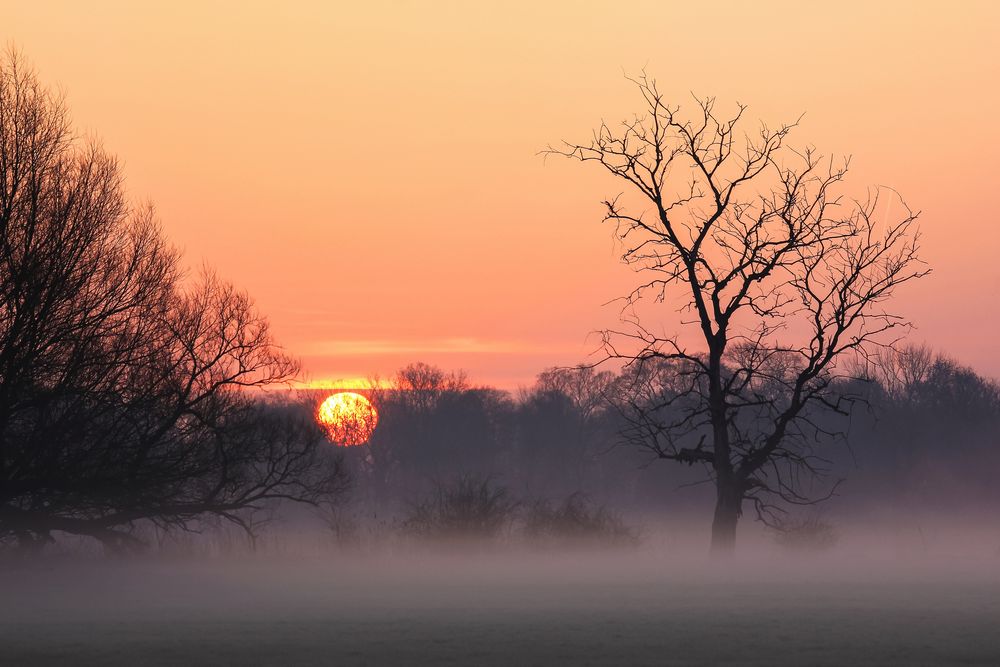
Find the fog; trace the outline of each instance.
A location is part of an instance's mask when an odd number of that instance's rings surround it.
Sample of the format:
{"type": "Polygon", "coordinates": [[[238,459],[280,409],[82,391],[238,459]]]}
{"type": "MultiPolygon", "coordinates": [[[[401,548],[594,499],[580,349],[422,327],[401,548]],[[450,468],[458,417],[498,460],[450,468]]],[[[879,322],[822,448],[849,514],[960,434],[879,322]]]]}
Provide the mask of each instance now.
{"type": "Polygon", "coordinates": [[[730,560],[705,558],[706,531],[695,526],[649,527],[641,546],[622,549],[531,548],[524,545],[394,540],[346,548],[330,545],[328,536],[303,530],[263,541],[255,551],[204,544],[201,553],[112,558],[63,552],[42,560],[12,562],[3,569],[0,632],[4,664],[336,664],[341,665],[498,664],[881,664],[996,664],[1000,657],[1000,531],[995,524],[925,519],[918,532],[884,531],[870,525],[846,531],[835,547],[820,553],[789,550],[759,531],[743,530],[740,552],[730,560]]]}

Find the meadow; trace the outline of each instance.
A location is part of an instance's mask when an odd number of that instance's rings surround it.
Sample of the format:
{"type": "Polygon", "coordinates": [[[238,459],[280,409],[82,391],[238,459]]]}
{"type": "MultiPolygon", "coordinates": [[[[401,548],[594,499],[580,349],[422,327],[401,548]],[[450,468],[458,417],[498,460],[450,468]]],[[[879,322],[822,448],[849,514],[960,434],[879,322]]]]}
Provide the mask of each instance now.
{"type": "Polygon", "coordinates": [[[765,549],[724,562],[648,549],[611,553],[534,552],[490,549],[458,552],[424,551],[284,556],[229,557],[195,561],[160,559],[24,563],[0,573],[5,602],[0,607],[0,663],[7,665],[665,665],[1000,665],[1000,557],[902,560],[891,555],[835,554],[796,559],[765,549]]]}

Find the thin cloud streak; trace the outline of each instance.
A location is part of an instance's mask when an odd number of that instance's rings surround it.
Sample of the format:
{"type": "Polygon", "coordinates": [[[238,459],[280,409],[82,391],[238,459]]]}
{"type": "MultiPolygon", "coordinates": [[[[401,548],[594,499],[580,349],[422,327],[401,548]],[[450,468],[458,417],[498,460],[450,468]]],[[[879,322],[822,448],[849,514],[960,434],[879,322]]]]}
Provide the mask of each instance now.
{"type": "Polygon", "coordinates": [[[444,354],[542,354],[559,350],[551,346],[542,346],[521,341],[485,340],[473,338],[443,338],[437,339],[408,341],[388,339],[352,339],[317,341],[303,345],[297,351],[302,354],[310,356],[348,356],[399,355],[444,354]]]}
{"type": "Polygon", "coordinates": [[[375,389],[389,389],[393,387],[391,379],[353,377],[355,378],[315,379],[305,380],[292,384],[295,389],[316,390],[344,390],[367,391],[375,389]]]}

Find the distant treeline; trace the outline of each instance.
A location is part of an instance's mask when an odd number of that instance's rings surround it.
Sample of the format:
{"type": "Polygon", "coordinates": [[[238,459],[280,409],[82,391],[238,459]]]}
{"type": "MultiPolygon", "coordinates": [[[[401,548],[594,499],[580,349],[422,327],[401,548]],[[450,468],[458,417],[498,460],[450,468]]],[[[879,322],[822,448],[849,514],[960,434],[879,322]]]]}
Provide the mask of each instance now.
{"type": "MultiPolygon", "coordinates": [[[[550,369],[540,374],[535,384],[514,394],[472,384],[465,376],[418,363],[400,370],[388,385],[370,392],[381,418],[368,446],[348,453],[355,459],[355,496],[377,505],[405,502],[424,495],[438,483],[470,474],[489,476],[513,490],[534,497],[557,499],[579,492],[620,509],[665,512],[678,511],[711,495],[711,488],[695,485],[708,473],[697,463],[679,468],[656,460],[655,455],[622,435],[628,428],[627,411],[635,380],[627,374],[585,367],[550,369]]],[[[825,417],[847,421],[846,435],[817,443],[817,466],[831,482],[842,479],[833,502],[846,509],[877,501],[883,507],[942,509],[988,502],[1000,507],[1000,491],[993,480],[1000,469],[1000,385],[923,346],[911,346],[868,360],[840,390],[853,398],[848,415],[825,417]]],[[[670,365],[664,365],[660,392],[671,392],[670,365]]]]}

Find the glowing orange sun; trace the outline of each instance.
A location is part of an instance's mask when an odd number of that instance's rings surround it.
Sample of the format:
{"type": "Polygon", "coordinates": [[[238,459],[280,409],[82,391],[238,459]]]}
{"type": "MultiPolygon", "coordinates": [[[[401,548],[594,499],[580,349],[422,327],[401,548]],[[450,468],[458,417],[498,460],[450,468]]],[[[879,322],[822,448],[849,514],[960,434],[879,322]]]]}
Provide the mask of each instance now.
{"type": "Polygon", "coordinates": [[[367,398],[354,392],[338,392],[329,396],[319,405],[316,415],[317,422],[323,427],[329,439],[335,444],[341,446],[357,446],[365,444],[371,436],[378,422],[378,412],[367,398]]]}

